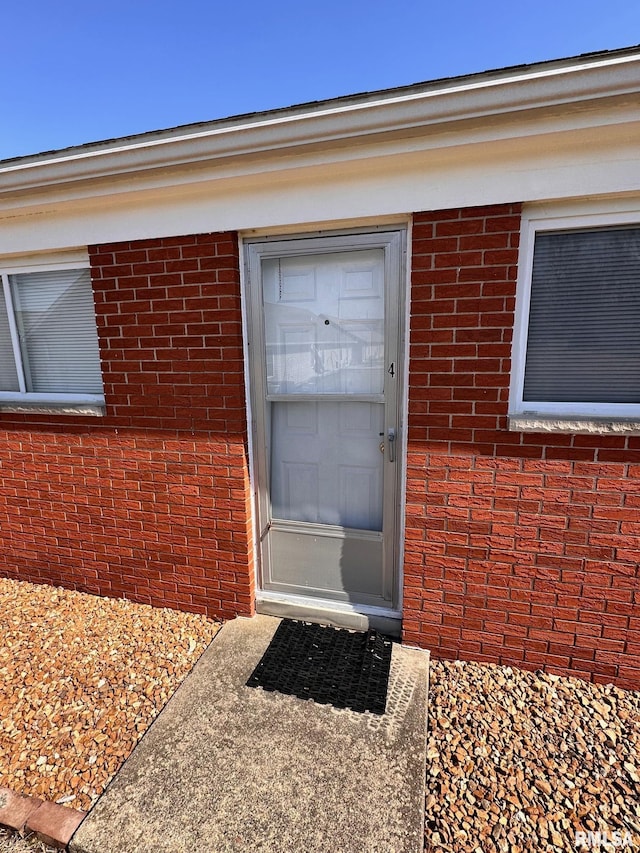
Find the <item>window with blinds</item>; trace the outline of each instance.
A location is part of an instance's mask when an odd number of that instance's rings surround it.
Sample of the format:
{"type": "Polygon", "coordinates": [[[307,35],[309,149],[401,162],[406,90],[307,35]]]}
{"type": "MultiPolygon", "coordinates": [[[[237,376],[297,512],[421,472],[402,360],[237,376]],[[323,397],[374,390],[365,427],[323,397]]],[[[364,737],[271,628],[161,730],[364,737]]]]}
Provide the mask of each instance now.
{"type": "Polygon", "coordinates": [[[95,401],[102,398],[103,390],[93,297],[89,269],[58,269],[54,270],[2,275],[2,290],[0,294],[0,397],[44,400],[95,401]]]}
{"type": "Polygon", "coordinates": [[[509,428],[534,431],[545,421],[544,429],[568,429],[561,421],[595,420],[588,430],[606,430],[615,421],[640,421],[640,216],[635,210],[619,211],[611,205],[600,212],[579,208],[576,215],[552,216],[545,210],[524,214],[513,346],[509,409],[509,428]]]}
{"type": "Polygon", "coordinates": [[[523,391],[523,401],[602,403],[640,403],[640,226],[557,233],[537,233],[535,240],[523,391]]]}

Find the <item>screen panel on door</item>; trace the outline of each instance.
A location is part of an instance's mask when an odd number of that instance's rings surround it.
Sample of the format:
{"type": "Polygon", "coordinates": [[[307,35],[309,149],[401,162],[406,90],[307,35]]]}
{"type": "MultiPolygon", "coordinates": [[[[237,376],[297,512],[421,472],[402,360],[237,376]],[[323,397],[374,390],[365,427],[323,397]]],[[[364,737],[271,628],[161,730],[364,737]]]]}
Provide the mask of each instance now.
{"type": "Polygon", "coordinates": [[[393,521],[385,507],[393,506],[395,477],[385,470],[385,438],[388,425],[395,417],[396,391],[390,394],[388,364],[398,340],[388,329],[389,259],[384,245],[332,251],[290,253],[259,257],[252,267],[261,280],[259,314],[262,327],[262,380],[264,408],[260,420],[265,453],[262,469],[267,494],[262,504],[263,552],[262,586],[266,589],[335,600],[390,607],[394,598],[394,573],[385,556],[385,536],[393,535],[393,521]]]}

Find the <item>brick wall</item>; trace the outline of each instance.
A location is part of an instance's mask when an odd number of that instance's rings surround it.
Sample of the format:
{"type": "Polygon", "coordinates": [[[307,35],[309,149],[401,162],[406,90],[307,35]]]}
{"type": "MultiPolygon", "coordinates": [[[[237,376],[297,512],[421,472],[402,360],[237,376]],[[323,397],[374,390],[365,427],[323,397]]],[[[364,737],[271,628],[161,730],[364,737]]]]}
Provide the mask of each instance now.
{"type": "Polygon", "coordinates": [[[251,614],[253,606],[252,549],[237,238],[227,233],[93,246],[90,253],[108,415],[102,418],[0,414],[0,568],[4,575],[215,615],[251,614]]]}
{"type": "Polygon", "coordinates": [[[640,689],[640,512],[640,438],[508,433],[506,421],[520,216],[519,205],[420,213],[414,217],[410,345],[409,433],[403,640],[430,648],[436,657],[484,660],[530,668],[547,667],[553,671],[640,689]]]}
{"type": "MultiPolygon", "coordinates": [[[[404,641],[430,647],[435,656],[480,659],[574,674],[637,689],[640,685],[640,629],[638,563],[640,556],[640,438],[509,434],[506,420],[520,212],[517,205],[418,214],[414,216],[404,629],[404,641]]],[[[254,595],[237,241],[234,234],[214,234],[96,246],[90,249],[107,406],[106,418],[0,415],[0,569],[6,575],[222,616],[252,613],[254,595]]]]}

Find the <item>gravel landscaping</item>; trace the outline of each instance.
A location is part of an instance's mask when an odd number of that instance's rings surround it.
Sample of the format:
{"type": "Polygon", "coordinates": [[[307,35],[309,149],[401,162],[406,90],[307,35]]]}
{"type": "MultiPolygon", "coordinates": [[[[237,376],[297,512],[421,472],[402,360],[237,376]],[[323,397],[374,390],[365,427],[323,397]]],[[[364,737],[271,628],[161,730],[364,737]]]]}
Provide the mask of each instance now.
{"type": "MultiPolygon", "coordinates": [[[[529,851],[640,850],[640,693],[553,675],[485,664],[431,661],[426,800],[425,853],[525,853],[529,851]]],[[[0,578],[0,783],[18,792],[84,809],[90,808],[220,627],[206,617],[0,578]]],[[[0,829],[0,853],[48,853],[49,847],[0,829]]]]}
{"type": "Polygon", "coordinates": [[[640,851],[640,694],[553,675],[484,664],[431,661],[427,777],[425,851],[451,851],[457,853],[516,853],[589,849],[640,851]],[[594,847],[594,839],[607,842],[594,847]]]}
{"type": "Polygon", "coordinates": [[[202,616],[137,604],[124,600],[103,598],[44,585],[37,585],[0,578],[0,610],[2,617],[0,652],[0,782],[15,791],[85,810],[92,805],[217,632],[219,625],[202,616]]]}

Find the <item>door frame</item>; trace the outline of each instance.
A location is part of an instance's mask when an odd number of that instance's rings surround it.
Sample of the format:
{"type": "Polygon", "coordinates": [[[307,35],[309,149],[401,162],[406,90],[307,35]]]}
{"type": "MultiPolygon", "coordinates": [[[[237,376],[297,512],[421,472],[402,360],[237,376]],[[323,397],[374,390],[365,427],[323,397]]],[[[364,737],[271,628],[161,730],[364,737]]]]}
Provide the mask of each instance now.
{"type": "Polygon", "coordinates": [[[247,392],[249,471],[253,499],[256,608],[259,612],[323,622],[360,630],[371,626],[378,627],[392,634],[399,634],[402,609],[403,575],[404,506],[406,482],[406,439],[408,384],[407,370],[408,366],[408,249],[411,223],[397,222],[338,230],[286,231],[240,235],[241,279],[244,337],[245,381],[247,392]],[[260,433],[258,418],[262,417],[265,409],[263,380],[255,381],[252,365],[254,360],[250,349],[260,347],[264,359],[264,326],[255,315],[257,300],[253,295],[257,270],[251,269],[250,247],[257,244],[273,246],[272,257],[281,256],[278,245],[292,249],[299,243],[303,253],[330,253],[360,248],[389,248],[389,234],[397,235],[399,242],[397,262],[397,310],[393,319],[397,341],[397,385],[395,419],[397,426],[395,477],[394,535],[392,541],[385,542],[385,558],[393,561],[395,580],[395,601],[391,608],[324,599],[264,589],[262,584],[263,570],[262,541],[266,533],[269,516],[268,468],[264,451],[260,450],[258,437],[260,433]]]}

